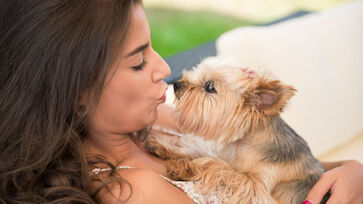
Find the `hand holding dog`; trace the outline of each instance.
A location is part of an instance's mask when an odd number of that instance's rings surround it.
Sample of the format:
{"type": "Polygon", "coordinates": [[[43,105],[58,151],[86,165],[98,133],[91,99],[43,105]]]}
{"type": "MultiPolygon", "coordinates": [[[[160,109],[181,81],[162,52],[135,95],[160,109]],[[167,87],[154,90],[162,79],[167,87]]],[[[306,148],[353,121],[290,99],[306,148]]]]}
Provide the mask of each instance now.
{"type": "Polygon", "coordinates": [[[349,160],[349,161],[338,162],[332,163],[325,163],[324,166],[329,170],[325,172],[311,190],[307,196],[306,200],[310,201],[314,204],[319,202],[330,188],[331,192],[331,196],[327,203],[328,204],[341,204],[345,203],[354,204],[363,204],[363,165],[356,161],[349,160]],[[331,168],[335,166],[335,168],[331,168]]]}

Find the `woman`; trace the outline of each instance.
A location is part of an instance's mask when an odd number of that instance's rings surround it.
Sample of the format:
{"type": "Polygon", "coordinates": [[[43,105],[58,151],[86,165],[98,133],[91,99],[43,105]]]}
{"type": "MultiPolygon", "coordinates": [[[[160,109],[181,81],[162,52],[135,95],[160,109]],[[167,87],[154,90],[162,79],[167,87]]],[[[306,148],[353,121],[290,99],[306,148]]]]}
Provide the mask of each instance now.
{"type": "MultiPolygon", "coordinates": [[[[191,199],[168,180],[164,166],[160,160],[146,153],[140,141],[141,136],[145,136],[146,128],[155,123],[164,127],[177,131],[177,125],[173,123],[170,107],[164,106],[166,85],[162,80],[170,74],[170,68],[151,47],[149,26],[141,4],[138,0],[81,0],[77,1],[55,0],[1,0],[0,9],[0,117],[0,203],[157,203],[194,203],[191,199]]],[[[328,190],[332,192],[330,203],[363,203],[363,197],[360,193],[363,183],[363,166],[354,160],[329,164],[325,164],[328,170],[309,194],[308,199],[317,203],[328,190]]]]}

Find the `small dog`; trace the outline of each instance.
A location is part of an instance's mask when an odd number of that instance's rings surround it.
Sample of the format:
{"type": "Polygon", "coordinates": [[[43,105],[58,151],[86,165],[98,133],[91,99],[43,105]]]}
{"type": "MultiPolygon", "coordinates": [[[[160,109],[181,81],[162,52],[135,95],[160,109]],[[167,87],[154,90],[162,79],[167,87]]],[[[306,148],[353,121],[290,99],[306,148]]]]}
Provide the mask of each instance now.
{"type": "Polygon", "coordinates": [[[204,190],[209,193],[218,186],[223,189],[222,194],[230,193],[228,203],[239,203],[266,204],[277,203],[281,204],[302,203],[309,191],[317,181],[324,169],[322,165],[313,157],[307,144],[293,129],[289,127],[279,115],[284,108],[287,102],[294,94],[296,90],[292,86],[286,85],[277,80],[270,79],[262,74],[258,74],[254,71],[214,60],[206,60],[191,71],[184,72],[182,79],[174,84],[176,99],[176,108],[175,117],[183,133],[190,134],[177,139],[158,135],[151,134],[147,140],[146,145],[150,152],[164,159],[170,177],[176,180],[189,180],[198,181],[204,190]],[[204,140],[193,135],[202,136],[204,140]]]}

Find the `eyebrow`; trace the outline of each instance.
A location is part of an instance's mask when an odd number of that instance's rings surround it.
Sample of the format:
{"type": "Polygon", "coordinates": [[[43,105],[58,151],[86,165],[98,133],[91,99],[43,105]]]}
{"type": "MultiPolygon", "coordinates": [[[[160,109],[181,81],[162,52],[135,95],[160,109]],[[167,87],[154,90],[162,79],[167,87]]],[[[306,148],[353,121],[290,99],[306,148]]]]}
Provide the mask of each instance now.
{"type": "Polygon", "coordinates": [[[149,43],[147,43],[145,44],[140,46],[135,49],[128,54],[127,55],[126,57],[130,57],[142,51],[148,47],[149,45],[149,43]]]}

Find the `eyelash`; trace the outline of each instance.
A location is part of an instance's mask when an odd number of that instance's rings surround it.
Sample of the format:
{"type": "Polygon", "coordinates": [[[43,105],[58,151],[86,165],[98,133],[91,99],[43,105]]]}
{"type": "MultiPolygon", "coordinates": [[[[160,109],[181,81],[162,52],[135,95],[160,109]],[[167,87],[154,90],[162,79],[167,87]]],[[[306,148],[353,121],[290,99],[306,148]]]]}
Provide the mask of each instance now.
{"type": "Polygon", "coordinates": [[[142,70],[147,63],[146,59],[144,58],[141,64],[137,66],[133,66],[132,68],[136,71],[138,71],[142,70]]]}

